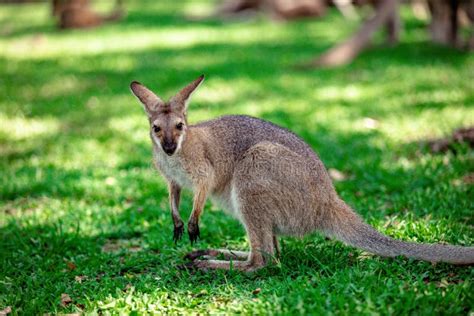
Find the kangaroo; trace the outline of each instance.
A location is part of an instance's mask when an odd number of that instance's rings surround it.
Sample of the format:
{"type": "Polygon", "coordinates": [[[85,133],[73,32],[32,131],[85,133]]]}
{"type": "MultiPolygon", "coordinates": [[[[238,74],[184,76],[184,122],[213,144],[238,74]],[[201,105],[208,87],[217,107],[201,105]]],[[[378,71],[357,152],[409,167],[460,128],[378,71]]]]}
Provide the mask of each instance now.
{"type": "Polygon", "coordinates": [[[279,254],[278,235],[302,236],[315,231],[319,231],[329,237],[378,255],[387,257],[404,256],[432,262],[446,262],[454,264],[474,264],[474,247],[466,247],[436,244],[423,244],[396,240],[382,234],[366,223],[339,197],[323,164],[315,152],[300,138],[291,132],[261,119],[239,115],[226,116],[189,126],[187,119],[187,110],[191,95],[203,81],[205,76],[201,75],[166,102],[136,80],[130,84],[131,90],[143,105],[149,121],[154,160],[154,164],[168,182],[171,213],[174,224],[174,237],[175,243],[183,236],[184,225],[179,213],[180,194],[183,187],[192,189],[194,193],[193,209],[188,222],[188,233],[192,244],[200,236],[199,221],[207,197],[221,205],[223,209],[242,223],[246,231],[250,245],[250,252],[234,251],[219,249],[197,250],[185,255],[191,261],[188,266],[202,270],[215,269],[236,269],[249,272],[263,267],[279,254]],[[226,260],[216,260],[217,256],[226,260]]]}

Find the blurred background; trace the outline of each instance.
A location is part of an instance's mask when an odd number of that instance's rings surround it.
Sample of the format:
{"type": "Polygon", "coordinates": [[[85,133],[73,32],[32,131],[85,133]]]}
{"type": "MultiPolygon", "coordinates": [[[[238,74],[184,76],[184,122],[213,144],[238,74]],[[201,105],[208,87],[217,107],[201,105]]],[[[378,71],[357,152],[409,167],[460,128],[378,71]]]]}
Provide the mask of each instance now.
{"type": "MultiPolygon", "coordinates": [[[[188,116],[192,123],[226,114],[245,114],[260,117],[292,130],[312,146],[326,164],[341,196],[379,230],[405,240],[473,245],[473,194],[474,56],[473,1],[465,0],[366,0],[224,0],[220,1],[124,0],[80,0],[24,1],[4,0],[0,2],[0,252],[0,310],[29,313],[151,310],[174,313],[231,311],[244,313],[375,312],[390,305],[392,312],[437,312],[466,313],[473,308],[472,271],[419,264],[410,266],[401,261],[367,260],[348,248],[314,235],[302,241],[288,238],[279,268],[265,273],[263,279],[219,274],[210,277],[182,274],[175,267],[189,245],[186,240],[174,246],[165,181],[152,169],[147,118],[129,90],[129,82],[138,80],[166,99],[203,72],[207,79],[193,97],[188,116]]],[[[209,203],[202,221],[200,247],[248,247],[242,227],[209,203]]],[[[191,209],[191,195],[183,197],[183,219],[191,209]]]]}

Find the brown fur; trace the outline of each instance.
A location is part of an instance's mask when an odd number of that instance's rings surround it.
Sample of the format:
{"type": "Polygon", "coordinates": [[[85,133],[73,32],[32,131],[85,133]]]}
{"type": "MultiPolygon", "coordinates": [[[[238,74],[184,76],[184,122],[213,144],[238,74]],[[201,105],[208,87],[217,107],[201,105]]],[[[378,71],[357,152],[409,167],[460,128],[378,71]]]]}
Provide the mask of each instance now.
{"type": "Polygon", "coordinates": [[[175,229],[174,240],[181,238],[183,224],[178,212],[180,187],[188,187],[194,191],[193,211],[188,222],[188,233],[192,242],[199,237],[199,220],[206,198],[210,197],[244,225],[250,242],[250,254],[225,250],[198,250],[187,255],[193,266],[201,269],[234,268],[246,271],[251,271],[265,266],[279,251],[276,235],[302,236],[317,230],[329,236],[337,238],[349,244],[383,256],[391,257],[401,255],[434,262],[442,261],[457,264],[474,263],[474,247],[465,247],[411,243],[395,240],[380,233],[365,223],[338,197],[322,161],[305,142],[294,134],[269,122],[246,116],[227,116],[194,125],[187,125],[187,104],[192,93],[204,79],[202,75],[183,89],[168,102],[164,102],[152,92],[136,81],[131,84],[132,91],[144,105],[150,124],[155,164],[170,184],[170,200],[175,229]],[[204,256],[214,258],[221,254],[226,260],[199,260],[204,256]],[[178,122],[185,122],[181,131],[176,128],[178,122]],[[158,125],[160,132],[154,132],[158,125]],[[239,260],[231,263],[231,259],[239,260]]]}
{"type": "Polygon", "coordinates": [[[53,15],[59,15],[59,27],[63,29],[76,28],[86,28],[99,26],[105,22],[118,20],[123,16],[123,12],[120,6],[120,2],[118,2],[118,8],[108,16],[104,16],[94,12],[91,8],[89,0],[62,0],[58,1],[53,1],[53,15]]]}

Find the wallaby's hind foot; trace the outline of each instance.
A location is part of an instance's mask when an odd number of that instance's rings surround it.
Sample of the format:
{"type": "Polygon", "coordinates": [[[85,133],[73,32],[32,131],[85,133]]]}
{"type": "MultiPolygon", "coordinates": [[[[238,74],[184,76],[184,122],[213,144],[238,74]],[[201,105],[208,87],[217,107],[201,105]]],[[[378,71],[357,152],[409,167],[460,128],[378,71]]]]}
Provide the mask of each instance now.
{"type": "MultiPolygon", "coordinates": [[[[276,238],[271,232],[271,227],[263,224],[257,218],[246,226],[251,248],[251,252],[233,251],[216,249],[202,250],[198,250],[187,254],[185,258],[194,260],[186,265],[187,268],[194,268],[205,271],[212,269],[220,269],[229,270],[234,269],[246,272],[252,272],[265,266],[271,261],[274,260],[274,256],[276,252],[276,238]],[[201,260],[197,258],[208,257],[215,258],[221,255],[227,260],[201,260]]],[[[252,213],[247,212],[246,207],[241,208],[243,217],[248,220],[252,213]]],[[[247,197],[240,200],[241,205],[245,205],[249,202],[247,197]]]]}
{"type": "MultiPolygon", "coordinates": [[[[193,251],[186,254],[183,259],[185,259],[193,261],[199,258],[206,259],[213,259],[222,258],[225,260],[237,260],[244,261],[249,258],[250,252],[246,251],[231,250],[225,249],[201,249],[193,251]]],[[[273,234],[272,240],[273,238],[273,245],[276,257],[279,257],[281,251],[277,236],[273,234]]]]}
{"type": "Polygon", "coordinates": [[[252,272],[264,267],[265,263],[262,261],[255,262],[249,261],[239,261],[209,260],[195,260],[186,264],[186,268],[191,269],[197,269],[202,271],[206,271],[219,269],[228,270],[237,270],[245,272],[252,272]]]}
{"type": "Polygon", "coordinates": [[[229,250],[223,249],[203,249],[190,252],[184,258],[192,261],[184,265],[185,268],[190,269],[196,269],[204,271],[207,271],[211,269],[220,269],[229,270],[234,269],[246,272],[251,272],[263,267],[265,264],[263,259],[260,255],[252,256],[250,252],[229,250]],[[216,260],[216,258],[221,256],[226,260],[216,260]]]}
{"type": "Polygon", "coordinates": [[[187,253],[184,258],[193,261],[199,258],[208,259],[215,259],[222,256],[223,259],[228,260],[238,260],[242,261],[248,259],[250,253],[246,251],[238,251],[223,249],[202,249],[187,253]]]}

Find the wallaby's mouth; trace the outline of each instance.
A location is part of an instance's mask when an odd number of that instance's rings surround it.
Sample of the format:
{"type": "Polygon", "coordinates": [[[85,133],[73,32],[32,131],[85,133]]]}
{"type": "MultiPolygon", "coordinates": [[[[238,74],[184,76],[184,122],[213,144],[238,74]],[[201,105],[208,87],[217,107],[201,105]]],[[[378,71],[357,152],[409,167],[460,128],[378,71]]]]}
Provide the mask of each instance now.
{"type": "Polygon", "coordinates": [[[173,155],[176,150],[177,146],[177,144],[175,143],[162,143],[162,148],[167,155],[169,156],[173,155]]]}

